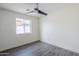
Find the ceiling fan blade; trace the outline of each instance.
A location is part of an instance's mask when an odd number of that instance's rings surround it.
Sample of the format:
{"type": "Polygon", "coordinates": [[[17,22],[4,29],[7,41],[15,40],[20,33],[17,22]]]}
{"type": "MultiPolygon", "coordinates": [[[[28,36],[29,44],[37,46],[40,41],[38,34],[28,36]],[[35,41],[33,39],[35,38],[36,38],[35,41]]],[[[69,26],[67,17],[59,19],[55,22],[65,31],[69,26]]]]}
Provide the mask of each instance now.
{"type": "Polygon", "coordinates": [[[34,9],[37,11],[39,11],[37,12],[44,15],[48,15],[48,14],[42,11],[37,8],[34,9]]]}
{"type": "Polygon", "coordinates": [[[48,14],[40,10],[37,12],[44,15],[48,15],[48,14]]]}
{"type": "Polygon", "coordinates": [[[27,13],[31,13],[36,11],[28,11],[30,12],[25,12],[27,13]]]}

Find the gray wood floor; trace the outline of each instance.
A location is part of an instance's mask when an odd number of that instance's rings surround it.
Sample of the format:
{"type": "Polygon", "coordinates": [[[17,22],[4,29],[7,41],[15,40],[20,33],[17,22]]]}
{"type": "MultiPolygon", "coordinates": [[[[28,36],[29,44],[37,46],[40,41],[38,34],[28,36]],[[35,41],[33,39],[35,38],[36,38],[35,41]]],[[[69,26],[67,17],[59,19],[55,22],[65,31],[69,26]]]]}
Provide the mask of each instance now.
{"type": "Polygon", "coordinates": [[[79,56],[79,54],[72,52],[62,48],[51,45],[43,42],[37,42],[33,43],[25,45],[15,48],[11,49],[1,52],[0,53],[1,56],[79,56]]]}

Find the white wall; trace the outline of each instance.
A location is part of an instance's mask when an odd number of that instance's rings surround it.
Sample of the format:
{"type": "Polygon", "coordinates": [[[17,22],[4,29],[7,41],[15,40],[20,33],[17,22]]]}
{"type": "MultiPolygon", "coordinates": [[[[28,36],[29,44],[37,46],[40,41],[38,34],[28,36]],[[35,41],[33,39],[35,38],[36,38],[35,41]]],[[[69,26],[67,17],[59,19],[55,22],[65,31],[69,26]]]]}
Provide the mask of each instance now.
{"type": "Polygon", "coordinates": [[[25,44],[36,41],[40,39],[39,28],[39,22],[38,18],[34,17],[27,16],[17,13],[5,10],[1,9],[0,10],[0,51],[11,48],[19,46],[25,44]],[[26,19],[32,20],[32,26],[33,24],[32,29],[32,34],[27,34],[17,35],[16,32],[16,18],[18,18],[18,17],[26,19]]]}
{"type": "Polygon", "coordinates": [[[72,6],[67,6],[65,9],[65,7],[61,9],[59,9],[52,13],[47,16],[46,16],[42,18],[41,19],[40,23],[41,27],[40,25],[41,29],[41,37],[42,41],[46,42],[50,44],[58,46],[72,51],[79,53],[79,5],[70,5],[72,6]]]}

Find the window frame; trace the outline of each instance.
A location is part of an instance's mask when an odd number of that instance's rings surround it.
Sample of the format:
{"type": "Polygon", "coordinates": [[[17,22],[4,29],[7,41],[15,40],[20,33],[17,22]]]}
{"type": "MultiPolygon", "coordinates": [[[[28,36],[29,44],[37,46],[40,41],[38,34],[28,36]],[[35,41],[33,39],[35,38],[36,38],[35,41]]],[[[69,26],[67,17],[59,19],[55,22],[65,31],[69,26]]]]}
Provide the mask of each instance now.
{"type": "Polygon", "coordinates": [[[17,19],[21,19],[20,20],[22,19],[23,21],[23,25],[22,23],[23,29],[24,30],[23,33],[18,33],[17,30],[17,26],[18,26],[16,23],[16,30],[16,34],[31,34],[32,32],[32,20],[27,19],[28,22],[29,21],[30,22],[28,26],[30,25],[30,32],[24,32],[26,31],[25,27],[26,27],[24,20],[25,21],[27,20],[26,19],[20,18],[16,18],[16,22],[17,23],[17,19]]]}

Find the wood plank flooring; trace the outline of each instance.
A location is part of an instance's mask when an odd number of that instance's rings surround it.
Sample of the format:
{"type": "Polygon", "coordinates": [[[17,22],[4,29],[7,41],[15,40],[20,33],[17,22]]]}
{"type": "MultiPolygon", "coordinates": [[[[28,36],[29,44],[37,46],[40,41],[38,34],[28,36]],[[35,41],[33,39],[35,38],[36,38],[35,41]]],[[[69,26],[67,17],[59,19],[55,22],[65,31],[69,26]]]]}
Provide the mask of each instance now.
{"type": "Polygon", "coordinates": [[[1,52],[0,51],[0,56],[79,56],[79,54],[75,53],[65,49],[51,45],[43,42],[38,41],[40,42],[36,42],[34,43],[28,44],[15,48],[11,49],[1,52]]]}

